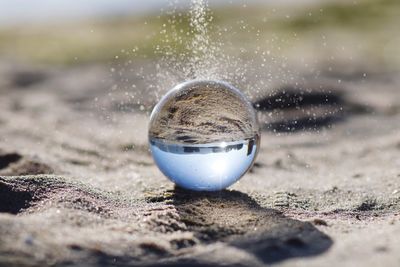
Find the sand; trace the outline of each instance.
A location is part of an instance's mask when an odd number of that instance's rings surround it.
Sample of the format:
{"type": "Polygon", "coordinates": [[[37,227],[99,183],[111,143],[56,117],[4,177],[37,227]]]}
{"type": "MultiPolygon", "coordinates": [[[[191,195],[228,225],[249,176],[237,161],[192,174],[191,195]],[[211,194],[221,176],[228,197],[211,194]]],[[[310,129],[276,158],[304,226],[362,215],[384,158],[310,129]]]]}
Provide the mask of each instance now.
{"type": "Polygon", "coordinates": [[[147,127],[150,109],[155,105],[155,98],[146,93],[147,81],[110,74],[109,68],[99,65],[58,68],[1,62],[0,70],[0,266],[228,266],[262,266],[266,265],[287,266],[398,266],[400,262],[400,156],[400,78],[396,73],[377,71],[353,73],[344,67],[336,75],[347,78],[338,83],[333,73],[322,71],[318,80],[305,78],[301,85],[276,85],[274,96],[267,91],[253,96],[262,124],[261,149],[253,169],[235,185],[225,191],[213,193],[194,193],[176,188],[157,170],[147,148],[147,127]],[[136,84],[138,92],[137,99],[127,99],[123,83],[126,79],[136,84]]]}

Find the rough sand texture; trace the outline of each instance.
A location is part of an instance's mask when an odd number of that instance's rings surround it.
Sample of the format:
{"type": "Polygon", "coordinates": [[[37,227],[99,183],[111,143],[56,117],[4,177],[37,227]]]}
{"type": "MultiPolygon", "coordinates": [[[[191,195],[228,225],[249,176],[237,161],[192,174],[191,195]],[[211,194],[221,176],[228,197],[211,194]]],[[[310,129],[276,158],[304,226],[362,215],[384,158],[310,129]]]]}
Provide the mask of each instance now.
{"type": "MultiPolygon", "coordinates": [[[[260,154],[251,172],[229,190],[216,193],[194,193],[176,189],[156,168],[147,149],[147,126],[149,114],[134,101],[127,103],[125,92],[112,87],[116,82],[107,69],[100,66],[85,66],[69,69],[51,69],[15,65],[7,63],[0,66],[0,266],[103,266],[107,265],[124,266],[258,266],[269,264],[284,266],[400,266],[400,232],[400,80],[396,73],[370,73],[348,77],[337,87],[336,78],[322,71],[320,80],[307,83],[307,78],[302,86],[277,85],[275,95],[256,96],[255,106],[260,109],[263,129],[260,154]],[[272,106],[278,98],[285,104],[272,106]]],[[[156,103],[143,92],[142,103],[149,103],[147,111],[156,103]]],[[[146,87],[144,81],[135,81],[139,90],[146,87]]]]}
{"type": "Polygon", "coordinates": [[[259,128],[255,112],[248,100],[229,85],[221,82],[196,81],[186,83],[174,89],[156,106],[156,110],[152,115],[149,128],[149,136],[155,138],[171,142],[198,144],[225,142],[253,139],[254,137],[259,135],[259,128]]]}

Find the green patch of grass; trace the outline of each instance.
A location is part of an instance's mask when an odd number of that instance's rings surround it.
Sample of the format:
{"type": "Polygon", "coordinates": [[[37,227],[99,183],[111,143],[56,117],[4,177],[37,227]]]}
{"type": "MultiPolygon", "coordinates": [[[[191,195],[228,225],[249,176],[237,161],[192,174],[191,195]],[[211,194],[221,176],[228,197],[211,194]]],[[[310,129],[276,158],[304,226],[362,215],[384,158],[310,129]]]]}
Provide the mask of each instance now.
{"type": "Polygon", "coordinates": [[[307,30],[324,27],[350,27],[356,30],[368,30],[387,22],[387,19],[400,16],[400,1],[396,0],[366,0],[355,3],[350,1],[347,3],[331,3],[324,6],[313,9],[297,16],[293,19],[283,24],[282,25],[294,30],[307,30]]]}

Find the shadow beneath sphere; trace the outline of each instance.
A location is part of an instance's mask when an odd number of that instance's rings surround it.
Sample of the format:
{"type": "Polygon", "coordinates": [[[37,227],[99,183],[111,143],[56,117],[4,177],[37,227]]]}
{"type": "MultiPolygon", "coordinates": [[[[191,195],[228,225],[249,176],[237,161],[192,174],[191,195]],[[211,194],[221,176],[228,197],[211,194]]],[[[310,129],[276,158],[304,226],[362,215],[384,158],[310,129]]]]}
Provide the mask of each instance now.
{"type": "MultiPolygon", "coordinates": [[[[329,249],[333,243],[330,237],[320,231],[308,222],[304,222],[286,217],[276,210],[261,207],[257,202],[246,194],[237,191],[201,192],[188,191],[180,188],[175,188],[172,197],[172,202],[179,214],[181,219],[202,244],[210,244],[218,242],[237,248],[255,256],[258,261],[269,264],[295,257],[310,257],[323,253],[329,249]]],[[[175,266],[193,265],[198,266],[215,266],[215,263],[192,261],[190,262],[174,262],[175,266]]]]}

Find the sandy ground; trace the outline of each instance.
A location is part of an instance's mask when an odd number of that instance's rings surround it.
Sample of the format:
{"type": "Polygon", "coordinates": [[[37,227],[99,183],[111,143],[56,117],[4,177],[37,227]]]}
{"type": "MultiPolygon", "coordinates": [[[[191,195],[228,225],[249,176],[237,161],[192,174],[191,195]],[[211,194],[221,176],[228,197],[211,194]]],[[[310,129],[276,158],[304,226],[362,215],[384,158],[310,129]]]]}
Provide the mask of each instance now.
{"type": "Polygon", "coordinates": [[[258,109],[263,128],[260,153],[251,172],[228,190],[215,193],[193,193],[176,188],[157,170],[147,148],[147,127],[149,112],[156,102],[146,91],[146,81],[126,74],[117,75],[104,66],[90,65],[71,68],[51,68],[4,63],[0,63],[0,266],[228,266],[261,266],[265,265],[298,266],[400,266],[400,129],[400,78],[397,73],[374,71],[350,71],[344,67],[335,73],[322,71],[318,79],[305,77],[302,85],[276,85],[274,96],[265,91],[265,97],[253,96],[254,104],[258,109]],[[136,83],[137,96],[127,99],[124,83],[136,83]]]}

